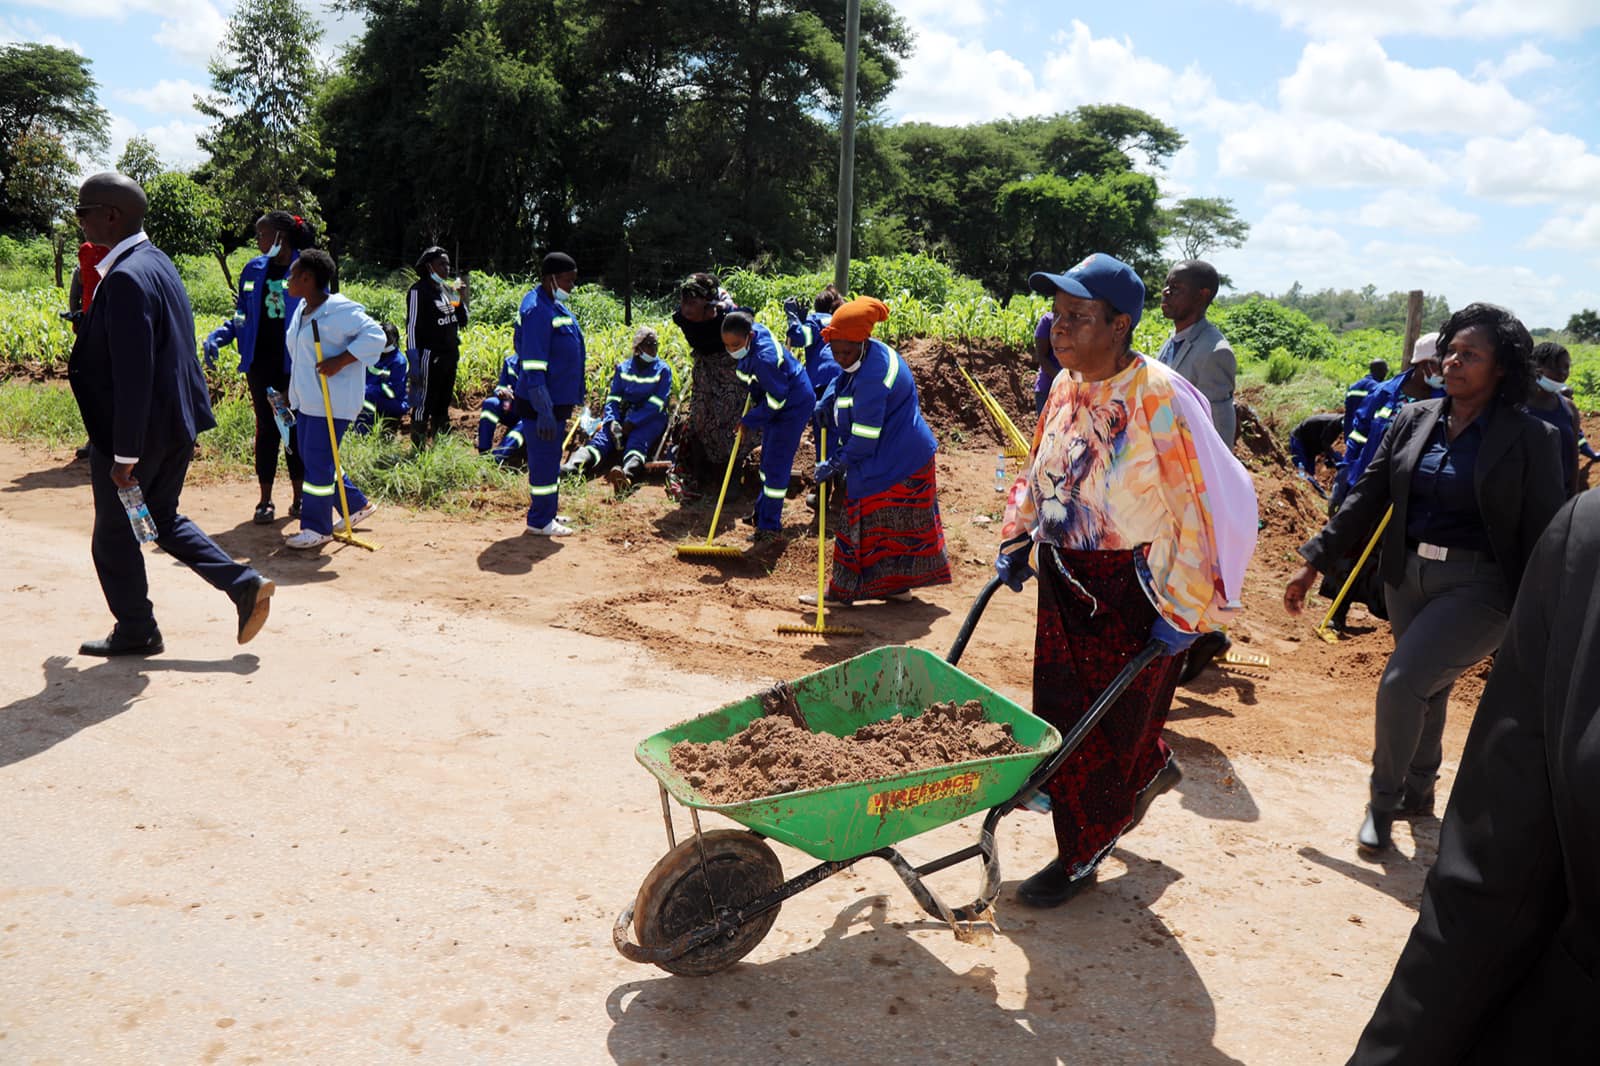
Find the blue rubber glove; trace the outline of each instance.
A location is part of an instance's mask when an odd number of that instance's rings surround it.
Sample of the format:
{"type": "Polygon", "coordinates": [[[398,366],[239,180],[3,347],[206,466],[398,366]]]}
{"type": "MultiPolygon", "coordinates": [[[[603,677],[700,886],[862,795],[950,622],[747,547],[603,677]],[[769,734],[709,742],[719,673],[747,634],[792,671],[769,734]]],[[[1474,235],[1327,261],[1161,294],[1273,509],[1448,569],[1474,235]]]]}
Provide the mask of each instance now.
{"type": "Polygon", "coordinates": [[[804,320],[804,313],[799,301],[797,298],[791,297],[783,300],[783,307],[787,315],[797,320],[804,320]]]}
{"type": "Polygon", "coordinates": [[[1033,546],[1032,537],[1026,534],[1021,534],[1002,543],[995,562],[995,570],[1001,581],[1014,592],[1021,592],[1024,585],[1035,573],[1028,560],[1033,546]]]}
{"type": "Polygon", "coordinates": [[[209,335],[203,343],[204,365],[207,370],[214,370],[219,354],[219,344],[209,335]]]}
{"type": "Polygon", "coordinates": [[[836,458],[831,458],[826,461],[816,465],[814,473],[814,479],[817,484],[830,480],[842,470],[843,464],[841,460],[836,458]]]}
{"type": "Polygon", "coordinates": [[[1199,637],[1200,633],[1187,633],[1179,630],[1173,626],[1163,617],[1158,615],[1152,626],[1150,638],[1161,643],[1167,655],[1176,655],[1184,653],[1199,637]]]}
{"type": "Polygon", "coordinates": [[[528,399],[535,412],[536,417],[535,434],[539,440],[548,442],[559,439],[561,434],[561,425],[553,413],[553,404],[547,387],[539,386],[533,389],[528,399]]]}

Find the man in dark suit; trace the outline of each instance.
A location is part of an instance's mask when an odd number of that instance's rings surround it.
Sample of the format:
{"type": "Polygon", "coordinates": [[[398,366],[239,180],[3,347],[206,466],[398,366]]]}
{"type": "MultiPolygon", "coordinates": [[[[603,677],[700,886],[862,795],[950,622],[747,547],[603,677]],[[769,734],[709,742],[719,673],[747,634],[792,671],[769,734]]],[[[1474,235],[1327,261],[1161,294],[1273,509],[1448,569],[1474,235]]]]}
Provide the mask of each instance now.
{"type": "Polygon", "coordinates": [[[1600,774],[1600,573],[1600,491],[1575,497],[1551,522],[1527,565],[1509,625],[1470,732],[1440,834],[1439,855],[1426,883],[1417,923],[1351,1061],[1354,1066],[1594,1062],[1600,1042],[1600,806],[1594,785],[1600,774]]]}
{"type": "Polygon", "coordinates": [[[69,364],[69,379],[91,442],[90,466],[95,512],[92,553],[101,586],[116,623],[108,638],[83,643],[81,654],[105,656],[158,654],[164,647],[147,592],[144,557],[117,492],[138,484],[157,530],[157,545],[231,597],[238,611],[238,643],[250,641],[266,620],[275,585],[251,568],[235,562],[178,510],[179,498],[198,433],[215,426],[205,382],[197,360],[191,306],[174,265],[141,231],[148,201],[139,185],[122,174],[102,173],[89,178],[80,188],[76,213],[87,240],[111,249],[97,266],[100,276],[93,303],[80,326],[69,364]]]}

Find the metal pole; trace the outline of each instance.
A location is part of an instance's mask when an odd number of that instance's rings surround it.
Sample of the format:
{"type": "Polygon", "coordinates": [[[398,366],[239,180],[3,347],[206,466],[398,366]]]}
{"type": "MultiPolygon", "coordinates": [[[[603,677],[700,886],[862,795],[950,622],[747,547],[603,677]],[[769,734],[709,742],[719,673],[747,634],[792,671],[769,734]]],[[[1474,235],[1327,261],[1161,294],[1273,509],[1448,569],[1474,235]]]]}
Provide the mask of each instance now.
{"type": "Polygon", "coordinates": [[[853,177],[855,146],[855,121],[860,15],[860,0],[847,0],[843,105],[841,116],[841,147],[838,202],[837,240],[834,285],[842,293],[847,293],[852,238],[853,206],[853,177]]]}
{"type": "Polygon", "coordinates": [[[1424,294],[1422,290],[1411,290],[1408,294],[1408,305],[1403,348],[1402,370],[1409,365],[1416,343],[1420,336],[1422,319],[1424,294]]]}

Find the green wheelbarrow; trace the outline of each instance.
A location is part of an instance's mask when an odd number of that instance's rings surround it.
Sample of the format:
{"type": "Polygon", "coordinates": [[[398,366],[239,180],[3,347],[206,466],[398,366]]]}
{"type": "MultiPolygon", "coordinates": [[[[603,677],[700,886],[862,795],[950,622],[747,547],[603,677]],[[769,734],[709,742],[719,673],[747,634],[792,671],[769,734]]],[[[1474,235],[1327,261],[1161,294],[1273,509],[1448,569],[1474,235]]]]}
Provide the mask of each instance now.
{"type": "Polygon", "coordinates": [[[955,668],[979,618],[1000,584],[996,577],[978,594],[947,657],[906,646],[886,646],[806,676],[789,685],[811,728],[847,737],[861,726],[900,714],[914,716],[932,702],[980,700],[990,721],[1008,724],[1023,753],[969,760],[892,777],[843,783],[720,805],[703,798],[671,765],[667,751],[678,741],[726,740],[764,713],[760,693],[650,736],[636,748],[636,758],[658,781],[669,850],[644,879],[633,903],[618,916],[613,929],[614,944],[623,957],[680,975],[703,976],[725,969],[752,951],[771,929],[783,901],[862,860],[875,857],[888,863],[927,914],[953,927],[987,920],[1002,882],[994,830],[1003,816],[1029,803],[1162,647],[1151,641],[1130,661],[1064,739],[1054,727],[955,668]],[[976,843],[915,867],[894,847],[899,841],[987,809],[976,843]],[[922,879],[970,860],[982,861],[979,897],[965,907],[948,907],[922,879]],[[787,881],[768,839],[786,843],[821,862],[787,881]],[[678,843],[671,810],[672,798],[690,810],[693,836],[678,843]],[[714,811],[747,828],[701,830],[699,811],[714,811]]]}

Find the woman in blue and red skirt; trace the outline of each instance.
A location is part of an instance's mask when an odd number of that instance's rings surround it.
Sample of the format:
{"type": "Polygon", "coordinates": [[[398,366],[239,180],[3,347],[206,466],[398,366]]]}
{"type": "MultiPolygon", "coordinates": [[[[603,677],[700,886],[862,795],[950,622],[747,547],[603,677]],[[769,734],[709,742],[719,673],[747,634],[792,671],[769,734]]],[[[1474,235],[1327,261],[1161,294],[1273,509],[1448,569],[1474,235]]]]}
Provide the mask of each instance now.
{"type": "MultiPolygon", "coordinates": [[[[845,517],[835,536],[829,604],[868,599],[908,600],[912,589],[951,582],[938,506],[935,467],[936,440],[920,413],[916,385],[904,360],[885,344],[870,337],[874,324],[888,319],[888,306],[873,297],[860,297],[839,307],[823,333],[842,372],[829,386],[818,406],[819,421],[827,434],[827,459],[815,469],[819,485],[842,470],[845,474],[845,517]]],[[[802,603],[815,604],[815,593],[800,596],[802,603]]]]}
{"type": "Polygon", "coordinates": [[[1008,495],[997,573],[1015,591],[1034,573],[1028,555],[1038,546],[1039,597],[1033,679],[1034,712],[1067,734],[1130,660],[1153,639],[1166,651],[1145,668],[1047,783],[1058,856],[1018,887],[1020,901],[1041,908],[1063,904],[1094,883],[1097,866],[1122,835],[1136,825],[1153,799],[1179,782],[1181,773],[1161,735],[1187,649],[1200,633],[1217,630],[1232,613],[1256,534],[1256,499],[1249,477],[1212,428],[1206,399],[1171,370],[1131,349],[1131,335],[1144,307],[1145,288],[1132,267],[1099,253],[1063,274],[1034,274],[1030,286],[1054,298],[1052,348],[1064,371],[1055,378],[1039,419],[1029,463],[1008,495]]]}

